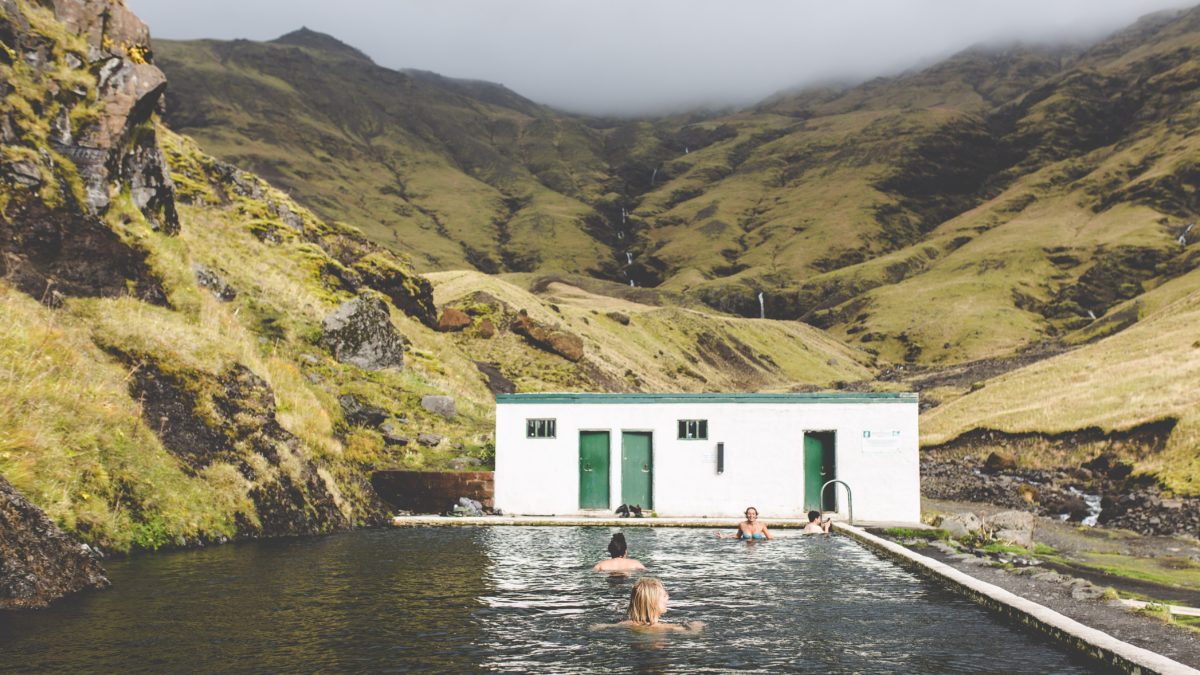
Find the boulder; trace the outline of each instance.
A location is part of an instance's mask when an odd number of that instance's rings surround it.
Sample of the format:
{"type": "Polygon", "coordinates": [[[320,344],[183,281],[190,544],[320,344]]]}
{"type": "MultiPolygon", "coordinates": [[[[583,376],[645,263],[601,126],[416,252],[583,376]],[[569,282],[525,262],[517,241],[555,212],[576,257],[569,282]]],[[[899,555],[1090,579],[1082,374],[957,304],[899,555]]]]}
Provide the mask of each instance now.
{"type": "Polygon", "coordinates": [[[953,538],[961,538],[981,529],[983,524],[979,517],[973,513],[969,512],[954,514],[946,516],[940,516],[935,519],[933,525],[944,530],[953,538]]]}
{"type": "Polygon", "coordinates": [[[0,609],[40,608],[63,596],[90,588],[100,589],[108,586],[109,582],[95,552],[63,533],[42,511],[27,500],[0,476],[0,609]]]}
{"type": "Polygon", "coordinates": [[[1104,589],[1092,584],[1091,583],[1074,586],[1071,591],[1072,598],[1076,600],[1094,600],[1103,597],[1104,593],[1104,589]]]}
{"type": "Polygon", "coordinates": [[[610,311],[605,316],[622,325],[629,325],[631,321],[629,316],[623,313],[615,311],[610,311]]]}
{"type": "Polygon", "coordinates": [[[985,522],[995,530],[1008,529],[1033,531],[1036,522],[1036,518],[1034,514],[1025,511],[1011,510],[998,513],[988,517],[985,522]]]}
{"type": "Polygon", "coordinates": [[[439,415],[447,419],[452,419],[456,414],[455,398],[442,395],[427,395],[422,397],[421,401],[421,405],[425,410],[439,415]]]}
{"type": "Polygon", "coordinates": [[[423,432],[423,433],[418,434],[417,441],[422,445],[429,447],[434,447],[439,445],[443,440],[443,436],[436,434],[423,432]]]}
{"type": "Polygon", "coordinates": [[[452,307],[448,307],[443,310],[435,330],[442,332],[455,332],[464,330],[471,325],[472,319],[462,311],[452,307]]]}
{"type": "Polygon", "coordinates": [[[198,285],[209,290],[219,300],[225,302],[229,302],[237,297],[237,291],[225,281],[220,275],[203,265],[197,263],[193,265],[193,271],[198,285]]]}
{"type": "Polygon", "coordinates": [[[1041,502],[1047,514],[1054,515],[1067,514],[1069,519],[1073,521],[1081,521],[1089,515],[1089,508],[1082,496],[1066,492],[1056,491],[1046,495],[1041,502]]]}
{"type": "Polygon", "coordinates": [[[990,473],[997,473],[1003,471],[1010,471],[1016,469],[1017,465],[1015,456],[1009,453],[1000,451],[993,451],[987,458],[984,465],[984,470],[990,473]]]}
{"type": "Polygon", "coordinates": [[[378,425],[388,418],[388,411],[384,409],[365,402],[350,394],[343,394],[338,396],[338,400],[343,412],[343,416],[347,423],[357,426],[373,427],[378,425]]]}
{"type": "Polygon", "coordinates": [[[582,359],[584,354],[582,337],[563,331],[550,328],[539,323],[532,318],[522,309],[512,323],[512,331],[517,334],[523,336],[528,343],[542,350],[557,354],[570,361],[577,362],[582,359]]]}
{"type": "Polygon", "coordinates": [[[476,334],[483,339],[490,339],[494,337],[496,333],[496,329],[494,323],[488,318],[482,318],[476,328],[476,334]]]}
{"type": "Polygon", "coordinates": [[[376,296],[364,295],[344,303],[324,319],[320,344],[331,352],[338,361],[357,366],[365,370],[379,370],[392,367],[399,368],[403,366],[404,337],[397,331],[391,322],[387,304],[376,296]]]}
{"type": "Polygon", "coordinates": [[[987,518],[986,524],[993,530],[995,538],[1000,541],[1028,548],[1033,546],[1033,534],[1036,518],[1032,513],[1014,510],[998,513],[987,518]]]}
{"type": "Polygon", "coordinates": [[[1006,529],[999,529],[994,532],[995,539],[1002,542],[1019,546],[1030,549],[1033,545],[1032,530],[1006,529]]]}

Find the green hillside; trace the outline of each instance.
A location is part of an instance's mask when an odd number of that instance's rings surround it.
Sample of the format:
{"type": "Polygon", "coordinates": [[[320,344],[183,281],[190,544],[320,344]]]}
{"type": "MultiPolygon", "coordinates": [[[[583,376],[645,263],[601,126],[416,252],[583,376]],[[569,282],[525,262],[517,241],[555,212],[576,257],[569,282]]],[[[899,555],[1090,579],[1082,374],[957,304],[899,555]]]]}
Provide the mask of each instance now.
{"type": "Polygon", "coordinates": [[[286,189],[327,219],[353,224],[374,240],[411,254],[419,269],[477,268],[488,272],[548,269],[579,271],[600,269],[612,253],[580,224],[600,218],[592,208],[610,189],[597,135],[579,123],[557,115],[494,84],[450,80],[431,73],[392,71],[375,65],[361,53],[322,34],[301,30],[269,43],[204,41],[155,43],[156,62],[170,73],[171,88],[166,115],[173,129],[197,138],[205,149],[286,189]]]}
{"type": "Polygon", "coordinates": [[[31,0],[0,0],[0,415],[0,475],[78,539],[113,551],[191,545],[233,538],[324,532],[381,521],[387,513],[368,481],[379,468],[455,469],[492,461],[495,391],[800,391],[822,389],[920,389],[925,403],[923,444],[947,447],[980,430],[1035,437],[1022,461],[1033,465],[1078,463],[1096,448],[1063,446],[1056,438],[1089,428],[1111,435],[1156,423],[1168,428],[1162,448],[1117,447],[1137,468],[1182,494],[1200,494],[1196,457],[1200,231],[1182,235],[1199,210],[1198,10],[1153,17],[1085,51],[971,51],[924,71],[846,89],[790,93],[734,115],[623,121],[562,116],[495,85],[385,69],[330,37],[302,30],[271,42],[149,43],[148,29],[123,7],[64,1],[62,13],[31,0]],[[346,362],[324,324],[351,300],[383,310],[379,330],[393,331],[398,361],[378,370],[346,362]],[[453,396],[456,412],[442,415],[422,404],[424,395],[453,396]],[[169,76],[165,125],[156,114],[166,83],[169,76]]]}
{"type": "Polygon", "coordinates": [[[302,31],[270,43],[162,42],[158,50],[173,87],[167,121],[197,138],[206,149],[280,183],[322,213],[360,226],[378,241],[413,254],[422,270],[472,268],[484,271],[564,271],[659,288],[741,316],[758,316],[760,291],[769,318],[805,320],[892,362],[955,364],[1012,353],[1081,328],[1113,307],[1187,270],[1187,254],[1173,241],[1196,214],[1196,51],[1200,43],[1200,10],[1154,15],[1088,49],[975,48],[924,70],[851,87],[783,94],[752,109],[716,118],[686,116],[623,122],[569,117],[541,108],[499,87],[382,69],[329,37],[302,31]],[[378,198],[380,180],[429,188],[378,198]],[[953,322],[927,322],[930,314],[959,318],[953,322]]]}

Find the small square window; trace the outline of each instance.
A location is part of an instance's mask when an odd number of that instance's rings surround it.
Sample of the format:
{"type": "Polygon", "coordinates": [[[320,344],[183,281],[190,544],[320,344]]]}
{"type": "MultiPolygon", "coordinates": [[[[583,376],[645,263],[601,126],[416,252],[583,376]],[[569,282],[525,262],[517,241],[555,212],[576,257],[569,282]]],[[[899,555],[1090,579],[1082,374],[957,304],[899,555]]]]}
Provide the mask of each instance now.
{"type": "Polygon", "coordinates": [[[708,438],[707,431],[707,420],[678,420],[678,438],[682,440],[704,440],[708,438]]]}
{"type": "Polygon", "coordinates": [[[526,428],[527,438],[556,438],[556,419],[545,419],[529,418],[526,422],[526,428]]]}

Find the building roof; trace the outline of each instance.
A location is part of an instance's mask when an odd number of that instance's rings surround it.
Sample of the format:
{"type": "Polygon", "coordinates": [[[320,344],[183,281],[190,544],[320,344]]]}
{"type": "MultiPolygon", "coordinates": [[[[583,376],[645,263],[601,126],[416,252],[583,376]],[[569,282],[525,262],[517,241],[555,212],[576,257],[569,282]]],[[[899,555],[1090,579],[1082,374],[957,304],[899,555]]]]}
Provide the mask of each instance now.
{"type": "Polygon", "coordinates": [[[540,393],[496,394],[496,404],[707,404],[711,403],[762,404],[847,404],[870,403],[900,403],[917,404],[918,394],[913,392],[822,392],[818,393],[540,393]]]}

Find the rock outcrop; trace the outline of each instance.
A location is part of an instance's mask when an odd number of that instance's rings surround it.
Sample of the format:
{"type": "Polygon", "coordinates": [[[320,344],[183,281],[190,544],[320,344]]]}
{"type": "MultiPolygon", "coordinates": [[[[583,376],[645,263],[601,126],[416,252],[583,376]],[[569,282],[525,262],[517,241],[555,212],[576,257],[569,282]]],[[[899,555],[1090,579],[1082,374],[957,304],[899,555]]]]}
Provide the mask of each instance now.
{"type": "Polygon", "coordinates": [[[106,588],[109,582],[95,552],[64,534],[43,512],[20,495],[4,478],[0,476],[0,609],[40,608],[63,596],[89,588],[106,588]]]}
{"type": "Polygon", "coordinates": [[[511,331],[522,336],[529,344],[543,350],[556,354],[572,362],[579,362],[584,356],[583,342],[580,337],[568,332],[551,328],[543,325],[531,318],[525,311],[521,310],[511,323],[511,331]]]}
{"type": "Polygon", "coordinates": [[[453,307],[448,307],[443,310],[441,317],[438,319],[437,330],[444,332],[454,332],[463,330],[471,325],[472,319],[465,313],[453,307]]]}
{"type": "Polygon", "coordinates": [[[52,0],[53,19],[40,8],[0,0],[0,31],[6,51],[0,60],[8,75],[0,86],[0,143],[0,181],[11,196],[0,201],[0,275],[24,291],[53,305],[63,296],[110,296],[131,294],[165,305],[165,294],[145,262],[146,254],[116,235],[102,220],[117,194],[125,194],[152,226],[170,234],[179,231],[174,188],[157,143],[152,117],[166,86],[165,76],[152,62],[148,28],[121,3],[101,0],[52,0]]]}
{"type": "Polygon", "coordinates": [[[351,364],[366,370],[380,370],[386,368],[399,368],[403,366],[405,338],[392,325],[387,305],[377,297],[365,295],[346,302],[324,319],[321,344],[332,353],[338,361],[351,364]]]}
{"type": "Polygon", "coordinates": [[[165,448],[181,460],[190,472],[197,475],[216,463],[233,466],[243,482],[245,493],[255,508],[238,522],[238,535],[248,537],[308,534],[349,528],[352,518],[338,501],[337,488],[322,475],[321,468],[301,450],[299,439],[280,426],[276,417],[275,395],[268,383],[244,366],[236,365],[218,376],[180,367],[167,369],[149,359],[122,354],[122,358],[136,365],[130,393],[143,401],[143,416],[147,424],[156,430],[165,448]]]}

